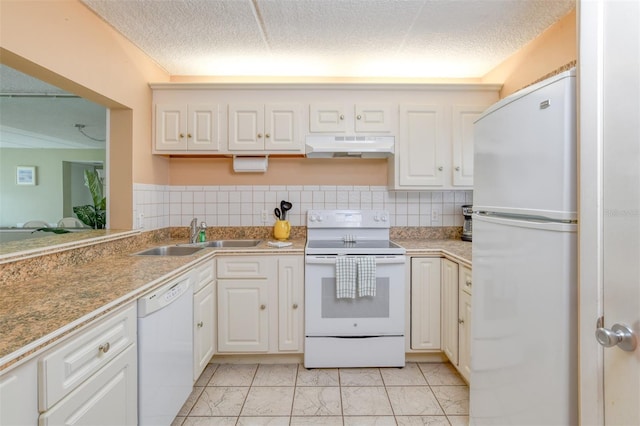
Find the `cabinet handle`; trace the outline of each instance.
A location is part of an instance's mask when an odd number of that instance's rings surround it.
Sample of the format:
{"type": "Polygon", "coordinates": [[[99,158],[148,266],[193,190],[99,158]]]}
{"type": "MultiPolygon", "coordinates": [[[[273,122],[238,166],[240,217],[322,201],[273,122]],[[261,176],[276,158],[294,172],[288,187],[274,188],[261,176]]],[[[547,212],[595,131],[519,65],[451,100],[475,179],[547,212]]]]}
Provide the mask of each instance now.
{"type": "Polygon", "coordinates": [[[344,120],[344,115],[341,114],[339,117],[340,120],[344,120]]]}
{"type": "Polygon", "coordinates": [[[297,309],[298,308],[298,304],[296,303],[294,303],[292,307],[294,308],[292,309],[297,309]]]}
{"type": "Polygon", "coordinates": [[[460,171],[461,167],[460,169],[460,166],[456,166],[455,169],[456,171],[460,171]]]}
{"type": "Polygon", "coordinates": [[[111,343],[107,342],[106,343],[99,346],[99,351],[106,354],[109,350],[110,348],[110,344],[111,343]]]}
{"type": "Polygon", "coordinates": [[[440,171],[444,170],[443,169],[443,166],[439,166],[438,169],[440,171]]]}
{"type": "Polygon", "coordinates": [[[472,280],[471,278],[467,278],[466,281],[466,285],[467,287],[471,287],[472,285],[472,280]]]}
{"type": "Polygon", "coordinates": [[[203,322],[201,321],[197,323],[197,327],[199,328],[203,327],[203,322]]]}
{"type": "Polygon", "coordinates": [[[458,323],[460,324],[464,324],[464,320],[462,319],[458,319],[458,323]]]}
{"type": "Polygon", "coordinates": [[[265,138],[270,138],[270,134],[266,133],[268,134],[265,134],[265,138]]]}
{"type": "Polygon", "coordinates": [[[260,133],[258,133],[257,136],[258,138],[262,138],[262,134],[260,133]]]}
{"type": "Polygon", "coordinates": [[[184,134],[182,133],[180,133],[179,136],[179,138],[184,138],[184,134]]]}
{"type": "Polygon", "coordinates": [[[192,136],[189,132],[187,135],[187,138],[191,138],[192,136]]]}
{"type": "Polygon", "coordinates": [[[357,115],[356,119],[357,117],[357,120],[361,120],[362,116],[361,115],[357,115]]]}
{"type": "Polygon", "coordinates": [[[263,305],[260,305],[260,310],[264,310],[266,309],[266,305],[265,304],[261,304],[263,305]]]}

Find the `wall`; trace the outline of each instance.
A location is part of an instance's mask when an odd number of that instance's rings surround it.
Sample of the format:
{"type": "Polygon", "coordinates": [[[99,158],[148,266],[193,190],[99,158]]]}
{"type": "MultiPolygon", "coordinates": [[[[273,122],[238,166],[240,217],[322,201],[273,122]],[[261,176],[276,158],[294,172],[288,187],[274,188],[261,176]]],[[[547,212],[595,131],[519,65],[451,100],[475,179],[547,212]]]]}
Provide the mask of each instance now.
{"type": "Polygon", "coordinates": [[[64,217],[63,208],[63,161],[105,161],[105,155],[103,150],[38,149],[7,149],[0,149],[0,193],[2,193],[2,205],[0,209],[0,227],[14,226],[32,220],[43,220],[49,223],[55,224],[64,217]],[[16,169],[17,165],[30,166],[36,166],[37,185],[33,186],[25,185],[16,185],[16,169]],[[28,151],[29,164],[25,164],[26,151],[28,151]]]}
{"type": "Polygon", "coordinates": [[[485,75],[481,80],[486,83],[502,83],[503,87],[499,97],[503,98],[539,80],[570,63],[575,63],[577,56],[577,38],[576,11],[575,9],[567,15],[502,63],[485,75]]]}
{"type": "Polygon", "coordinates": [[[0,1],[0,62],[40,79],[112,109],[110,125],[111,140],[109,166],[113,171],[109,197],[110,203],[110,228],[131,229],[132,193],[133,182],[161,184],[168,182],[169,161],[165,158],[151,156],[151,92],[147,83],[169,81],[169,75],[147,56],[100,19],[79,1],[40,0],[36,1],[0,1]]]}

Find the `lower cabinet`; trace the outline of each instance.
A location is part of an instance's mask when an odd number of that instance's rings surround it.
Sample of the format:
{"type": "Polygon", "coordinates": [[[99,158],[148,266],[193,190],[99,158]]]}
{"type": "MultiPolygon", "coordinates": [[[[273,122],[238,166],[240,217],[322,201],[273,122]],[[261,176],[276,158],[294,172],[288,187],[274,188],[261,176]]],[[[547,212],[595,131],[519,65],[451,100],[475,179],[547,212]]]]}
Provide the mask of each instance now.
{"type": "Polygon", "coordinates": [[[470,380],[470,371],[471,317],[471,301],[472,273],[471,269],[460,264],[459,271],[459,306],[458,310],[459,316],[459,325],[458,332],[459,336],[458,361],[457,367],[462,376],[468,381],[470,380]]]}
{"type": "Polygon", "coordinates": [[[85,330],[55,345],[38,358],[38,402],[40,414],[39,425],[86,425],[137,425],[137,315],[136,304],[134,303],[105,317],[98,322],[88,325],[85,330]]]}
{"type": "Polygon", "coordinates": [[[217,352],[222,353],[259,353],[302,352],[304,339],[303,330],[303,285],[303,258],[300,254],[290,256],[240,256],[218,257],[217,262],[217,295],[218,339],[217,352]]]}
{"type": "Polygon", "coordinates": [[[441,258],[411,258],[411,350],[441,350],[441,266],[441,258]]]}
{"type": "Polygon", "coordinates": [[[198,379],[215,353],[216,333],[216,315],[215,280],[215,260],[209,260],[197,267],[193,274],[194,279],[193,312],[193,334],[194,338],[193,349],[193,378],[194,382],[198,379]]]}
{"type": "Polygon", "coordinates": [[[0,425],[33,425],[37,424],[39,415],[38,406],[38,383],[37,360],[31,360],[26,363],[7,371],[3,371],[0,375],[0,425]]]}
{"type": "Polygon", "coordinates": [[[411,259],[411,311],[410,320],[411,324],[410,347],[411,351],[442,351],[468,382],[470,375],[471,305],[472,269],[447,258],[415,257],[411,259]]]}

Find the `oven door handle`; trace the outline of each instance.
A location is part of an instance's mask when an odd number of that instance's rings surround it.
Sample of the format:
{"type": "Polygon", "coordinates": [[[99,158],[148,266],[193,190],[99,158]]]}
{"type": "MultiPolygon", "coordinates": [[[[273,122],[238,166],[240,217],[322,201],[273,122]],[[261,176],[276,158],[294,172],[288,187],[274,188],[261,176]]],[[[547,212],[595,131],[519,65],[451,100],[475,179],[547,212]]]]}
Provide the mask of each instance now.
{"type": "MultiPolygon", "coordinates": [[[[406,263],[406,256],[399,256],[396,255],[392,256],[375,256],[376,265],[385,264],[402,264],[406,263]]],[[[337,256],[305,256],[305,264],[335,264],[337,256]]],[[[368,257],[364,256],[352,255],[348,257],[368,257]]]]}

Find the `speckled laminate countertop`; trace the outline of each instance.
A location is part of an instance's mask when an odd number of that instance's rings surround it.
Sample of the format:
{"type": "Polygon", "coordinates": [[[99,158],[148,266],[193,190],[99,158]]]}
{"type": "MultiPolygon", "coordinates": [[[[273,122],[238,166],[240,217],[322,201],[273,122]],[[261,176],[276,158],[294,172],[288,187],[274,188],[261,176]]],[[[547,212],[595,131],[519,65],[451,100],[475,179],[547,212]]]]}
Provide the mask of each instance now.
{"type": "MultiPolygon", "coordinates": [[[[268,255],[303,254],[305,239],[292,239],[292,246],[283,248],[268,247],[266,240],[254,248],[206,248],[193,255],[161,257],[131,255],[143,248],[103,257],[81,265],[62,268],[52,273],[16,282],[0,282],[0,372],[20,360],[28,358],[75,329],[139,297],[182,273],[195,265],[219,255],[240,255],[255,254],[268,255]]],[[[408,256],[445,256],[471,266],[471,243],[450,239],[394,239],[395,242],[406,248],[408,256]]],[[[171,239],[160,243],[156,241],[148,246],[183,244],[184,240],[171,239]]]]}
{"type": "MultiPolygon", "coordinates": [[[[76,328],[126,303],[134,300],[199,263],[220,254],[235,255],[260,254],[278,255],[291,254],[303,254],[305,240],[292,240],[293,246],[282,248],[271,248],[265,240],[256,248],[206,248],[193,255],[185,256],[135,256],[130,252],[108,256],[82,265],[64,268],[53,273],[18,282],[5,282],[0,285],[0,371],[8,367],[21,358],[29,356],[76,328]]],[[[184,240],[170,240],[151,246],[182,244],[184,240]]]]}

